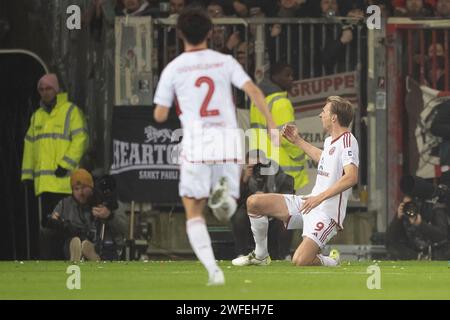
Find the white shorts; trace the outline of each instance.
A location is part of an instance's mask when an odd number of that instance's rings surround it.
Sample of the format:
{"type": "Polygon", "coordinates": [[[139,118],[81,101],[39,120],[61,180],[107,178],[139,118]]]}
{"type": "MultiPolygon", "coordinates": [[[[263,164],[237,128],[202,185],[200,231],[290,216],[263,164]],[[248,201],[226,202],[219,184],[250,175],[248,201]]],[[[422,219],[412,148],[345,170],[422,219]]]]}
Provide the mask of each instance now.
{"type": "Polygon", "coordinates": [[[322,249],[337,233],[337,225],[335,221],[322,211],[313,209],[306,215],[300,213],[300,211],[304,201],[301,196],[293,195],[284,195],[285,200],[289,213],[289,219],[286,225],[286,229],[303,229],[302,237],[306,236],[315,242],[322,249]]]}
{"type": "Polygon", "coordinates": [[[239,190],[241,167],[239,164],[232,163],[216,164],[190,163],[192,162],[183,161],[181,164],[180,169],[179,196],[183,197],[188,197],[198,199],[207,198],[210,196],[211,190],[217,183],[221,177],[226,177],[228,184],[228,191],[230,195],[236,199],[238,199],[240,195],[239,190]]]}

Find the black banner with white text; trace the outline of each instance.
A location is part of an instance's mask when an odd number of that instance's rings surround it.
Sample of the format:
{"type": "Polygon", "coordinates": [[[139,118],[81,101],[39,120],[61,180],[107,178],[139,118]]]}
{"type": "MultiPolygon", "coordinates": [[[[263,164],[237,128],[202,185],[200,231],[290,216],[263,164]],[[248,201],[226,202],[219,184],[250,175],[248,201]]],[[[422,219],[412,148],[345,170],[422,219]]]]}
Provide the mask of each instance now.
{"type": "Polygon", "coordinates": [[[164,124],[156,123],[153,118],[153,107],[141,106],[134,106],[130,107],[114,107],[111,138],[112,138],[112,164],[109,172],[115,177],[117,184],[117,192],[119,200],[125,202],[135,201],[142,202],[162,203],[166,204],[179,202],[178,193],[179,169],[178,165],[179,141],[171,141],[172,133],[179,128],[179,121],[171,116],[164,124]]]}

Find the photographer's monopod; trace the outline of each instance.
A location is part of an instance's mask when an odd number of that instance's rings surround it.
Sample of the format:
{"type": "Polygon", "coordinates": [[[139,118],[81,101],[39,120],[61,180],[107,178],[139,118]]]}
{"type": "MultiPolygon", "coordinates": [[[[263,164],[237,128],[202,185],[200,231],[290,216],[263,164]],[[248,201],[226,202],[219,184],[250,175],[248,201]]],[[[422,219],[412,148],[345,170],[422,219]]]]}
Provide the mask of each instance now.
{"type": "Polygon", "coordinates": [[[104,243],[105,226],[105,224],[106,223],[102,222],[100,234],[100,241],[99,252],[99,256],[103,255],[102,254],[104,243]]]}

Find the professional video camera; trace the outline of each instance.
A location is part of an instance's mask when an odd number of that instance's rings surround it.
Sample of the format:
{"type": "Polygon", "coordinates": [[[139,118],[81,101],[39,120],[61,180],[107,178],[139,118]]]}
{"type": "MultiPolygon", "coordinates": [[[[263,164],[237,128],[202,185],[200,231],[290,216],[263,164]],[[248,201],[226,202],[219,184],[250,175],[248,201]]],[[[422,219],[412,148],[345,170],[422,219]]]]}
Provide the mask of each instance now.
{"type": "Polygon", "coordinates": [[[446,202],[450,197],[450,191],[449,187],[443,184],[436,186],[428,182],[424,179],[416,176],[407,175],[402,177],[400,185],[402,192],[412,197],[416,197],[421,199],[425,199],[436,200],[436,202],[446,202]]]}
{"type": "Polygon", "coordinates": [[[407,202],[404,207],[404,212],[406,216],[411,217],[415,217],[420,211],[420,204],[417,202],[421,202],[425,201],[433,203],[439,202],[443,203],[447,203],[450,198],[450,190],[447,185],[441,184],[436,186],[428,182],[422,178],[415,176],[408,175],[402,177],[400,182],[400,186],[401,190],[404,194],[408,195],[415,199],[414,201],[407,202]]]}
{"type": "Polygon", "coordinates": [[[94,184],[93,194],[91,204],[93,207],[100,205],[106,206],[110,210],[114,210],[118,208],[117,198],[116,193],[116,185],[115,181],[113,177],[109,175],[105,175],[95,179],[94,184]]]}

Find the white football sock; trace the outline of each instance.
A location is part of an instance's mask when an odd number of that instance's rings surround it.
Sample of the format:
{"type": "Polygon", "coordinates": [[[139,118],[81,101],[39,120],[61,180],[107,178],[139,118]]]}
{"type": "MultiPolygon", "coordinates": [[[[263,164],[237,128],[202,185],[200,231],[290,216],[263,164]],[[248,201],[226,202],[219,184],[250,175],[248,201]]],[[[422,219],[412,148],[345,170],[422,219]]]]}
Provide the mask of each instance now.
{"type": "Polygon", "coordinates": [[[258,259],[263,259],[268,256],[267,239],[268,228],[269,222],[267,216],[254,216],[250,214],[249,215],[251,225],[251,229],[254,237],[255,243],[255,254],[258,259]]]}
{"type": "Polygon", "coordinates": [[[327,256],[326,256],[319,254],[317,256],[321,262],[323,266],[337,266],[337,261],[327,256]]]}
{"type": "Polygon", "coordinates": [[[195,253],[197,257],[207,270],[210,275],[218,269],[219,269],[216,262],[212,248],[210,238],[205,222],[203,218],[197,217],[199,218],[195,218],[187,220],[186,225],[187,233],[191,246],[195,253]]]}
{"type": "Polygon", "coordinates": [[[237,207],[237,203],[236,199],[231,196],[228,196],[227,201],[228,212],[229,212],[228,216],[228,220],[235,214],[237,207]]]}

